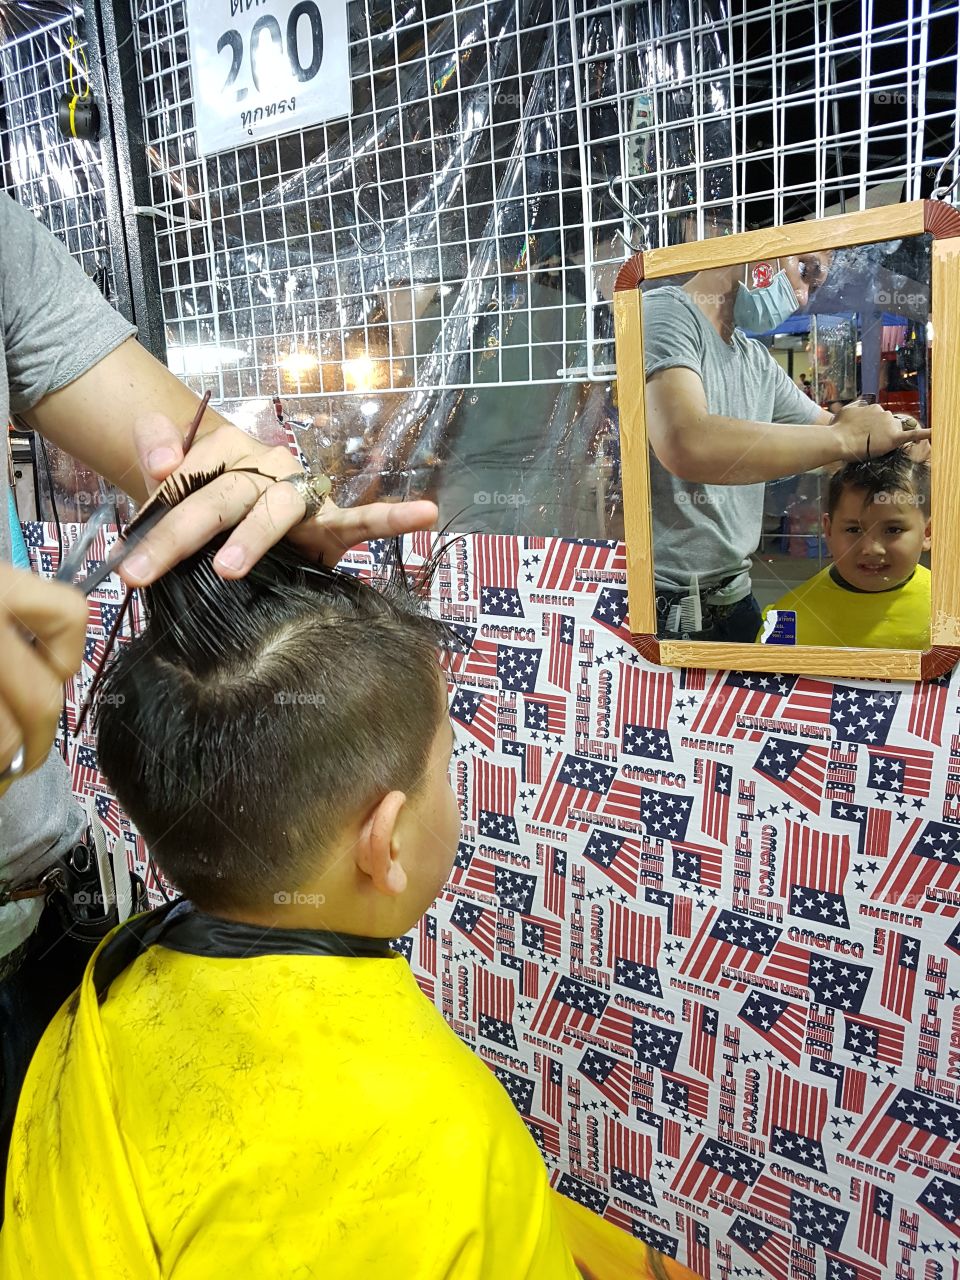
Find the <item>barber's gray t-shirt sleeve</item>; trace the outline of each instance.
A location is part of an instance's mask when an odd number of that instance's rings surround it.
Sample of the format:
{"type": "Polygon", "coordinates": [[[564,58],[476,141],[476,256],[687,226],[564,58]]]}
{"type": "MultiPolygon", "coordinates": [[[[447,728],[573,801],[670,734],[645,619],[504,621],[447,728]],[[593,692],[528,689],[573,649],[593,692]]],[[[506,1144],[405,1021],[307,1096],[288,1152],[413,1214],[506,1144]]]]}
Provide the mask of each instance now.
{"type": "Polygon", "coordinates": [[[646,378],[663,369],[681,367],[691,369],[702,377],[705,357],[703,332],[692,313],[677,296],[679,291],[669,286],[644,292],[642,300],[643,338],[645,373],[646,378]]]}
{"type": "Polygon", "coordinates": [[[35,216],[6,195],[0,195],[0,312],[3,318],[3,345],[9,390],[9,412],[25,413],[47,395],[71,383],[136,332],[134,327],[110,306],[63,245],[39,224],[35,216]]]}

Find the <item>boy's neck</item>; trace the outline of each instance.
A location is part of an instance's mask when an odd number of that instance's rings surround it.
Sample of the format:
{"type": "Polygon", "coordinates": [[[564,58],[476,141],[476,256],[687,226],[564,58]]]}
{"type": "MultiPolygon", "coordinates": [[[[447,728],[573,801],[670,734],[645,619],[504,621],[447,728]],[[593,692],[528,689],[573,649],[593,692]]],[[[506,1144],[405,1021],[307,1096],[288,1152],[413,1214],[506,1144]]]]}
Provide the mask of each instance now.
{"type": "Polygon", "coordinates": [[[392,939],[403,935],[416,921],[405,922],[378,918],[375,912],[357,911],[355,904],[348,910],[339,907],[322,893],[306,891],[276,894],[274,903],[259,908],[219,909],[207,913],[230,922],[268,929],[311,931],[352,937],[392,939]]]}
{"type": "Polygon", "coordinates": [[[873,596],[900,590],[910,582],[916,573],[916,565],[907,577],[900,582],[889,587],[885,587],[874,591],[867,591],[848,582],[842,575],[835,564],[830,566],[829,573],[831,578],[838,586],[853,593],[873,596]]]}

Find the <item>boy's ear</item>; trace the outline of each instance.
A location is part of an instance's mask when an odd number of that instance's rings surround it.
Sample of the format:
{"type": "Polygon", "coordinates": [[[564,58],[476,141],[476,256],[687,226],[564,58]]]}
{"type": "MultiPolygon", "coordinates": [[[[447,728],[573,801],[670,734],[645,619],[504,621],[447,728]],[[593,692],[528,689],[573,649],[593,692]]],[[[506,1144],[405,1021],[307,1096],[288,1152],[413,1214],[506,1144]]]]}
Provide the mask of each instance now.
{"type": "Polygon", "coordinates": [[[931,548],[932,533],[931,528],[931,521],[927,520],[924,533],[924,538],[922,546],[923,551],[929,551],[931,548]]]}
{"type": "Polygon", "coordinates": [[[391,791],[381,799],[368,815],[354,847],[354,861],[359,870],[370,879],[374,888],[387,896],[400,896],[407,887],[406,873],[397,855],[396,837],[399,818],[406,800],[405,792],[391,791]]]}
{"type": "Polygon", "coordinates": [[[824,537],[829,537],[831,533],[831,519],[828,513],[824,512],[822,515],[822,527],[824,537]]]}

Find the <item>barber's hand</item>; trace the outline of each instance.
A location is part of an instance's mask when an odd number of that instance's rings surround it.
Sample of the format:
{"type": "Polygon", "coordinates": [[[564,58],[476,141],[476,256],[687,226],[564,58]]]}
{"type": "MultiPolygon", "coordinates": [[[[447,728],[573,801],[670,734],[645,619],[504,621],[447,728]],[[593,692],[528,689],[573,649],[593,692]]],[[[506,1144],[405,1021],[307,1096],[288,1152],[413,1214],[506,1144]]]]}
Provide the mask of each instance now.
{"type": "Polygon", "coordinates": [[[0,564],[0,771],[7,769],[22,745],[25,754],[24,773],[38,767],[48,754],[61,712],[63,683],[80,669],[88,615],[85,598],[74,588],[40,578],[27,571],[0,564]]]}
{"type": "Polygon", "coordinates": [[[845,407],[835,416],[833,424],[840,436],[841,456],[843,461],[860,461],[868,457],[876,458],[904,445],[921,444],[930,440],[932,432],[928,429],[915,428],[906,429],[900,420],[877,404],[867,404],[862,401],[855,401],[845,407]]]}
{"type": "MultiPolygon", "coordinates": [[[[907,453],[911,460],[918,463],[930,463],[932,451],[929,440],[921,440],[907,446],[907,453]]],[[[920,422],[911,415],[895,414],[901,421],[905,429],[911,430],[920,428],[920,422]]]]}
{"type": "Polygon", "coordinates": [[[203,546],[221,529],[237,526],[215,559],[215,566],[224,578],[242,577],[275,543],[285,536],[309,557],[333,567],[349,548],[368,539],[390,537],[434,526],[439,512],[433,502],[377,503],[342,509],[329,499],[315,517],[304,522],[305,504],[292,485],[274,482],[303,470],[285,446],[266,446],[230,424],[197,437],[184,463],[181,432],[164,415],[150,414],[134,424],[134,438],[148,489],[152,492],[160,482],[177,471],[186,474],[212,470],[223,463],[228,471],[176,507],[147,535],[121,567],[121,575],[130,587],[147,585],[183,559],[203,546]],[[230,469],[257,468],[263,476],[230,469]]]}

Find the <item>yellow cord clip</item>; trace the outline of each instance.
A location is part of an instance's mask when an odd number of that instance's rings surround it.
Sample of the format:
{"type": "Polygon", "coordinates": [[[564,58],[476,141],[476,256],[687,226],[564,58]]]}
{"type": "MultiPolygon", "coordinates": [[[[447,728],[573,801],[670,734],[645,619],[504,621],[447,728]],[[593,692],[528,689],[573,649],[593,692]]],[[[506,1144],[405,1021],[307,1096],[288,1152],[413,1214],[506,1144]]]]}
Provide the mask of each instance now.
{"type": "Polygon", "coordinates": [[[99,135],[100,116],[97,104],[91,97],[89,68],[83,47],[72,34],[69,38],[69,74],[68,79],[69,91],[61,97],[58,116],[59,128],[65,137],[77,139],[92,139],[99,135]],[[84,84],[82,93],[78,85],[81,79],[84,84]]]}
{"type": "Polygon", "coordinates": [[[76,49],[82,62],[86,84],[83,94],[78,93],[74,83],[74,75],[75,63],[72,55],[70,61],[69,84],[73,94],[69,104],[69,115],[70,133],[72,137],[77,137],[76,126],[76,106],[79,99],[88,97],[90,92],[89,71],[84,50],[77,43],[75,38],[72,34],[69,38],[69,49],[71,56],[76,49]]]}

